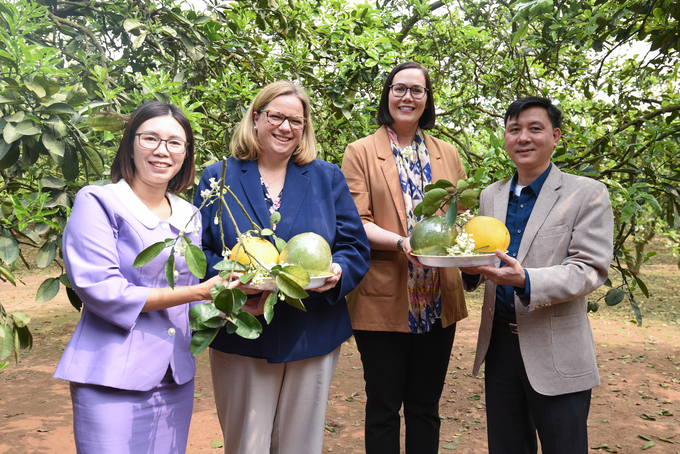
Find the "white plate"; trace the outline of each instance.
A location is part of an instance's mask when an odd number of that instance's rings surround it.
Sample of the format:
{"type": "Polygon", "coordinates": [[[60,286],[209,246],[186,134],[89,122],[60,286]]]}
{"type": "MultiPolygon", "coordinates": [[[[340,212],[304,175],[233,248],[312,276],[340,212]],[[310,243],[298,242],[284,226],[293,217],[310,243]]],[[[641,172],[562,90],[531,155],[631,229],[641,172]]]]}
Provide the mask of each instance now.
{"type": "MultiPolygon", "coordinates": [[[[275,278],[263,278],[263,282],[256,284],[249,283],[243,285],[244,288],[255,289],[259,290],[268,291],[272,290],[276,287],[276,283],[275,278]]],[[[314,289],[322,286],[328,276],[317,276],[315,277],[310,277],[310,281],[308,285],[304,287],[305,290],[314,289]]]]}
{"type": "Polygon", "coordinates": [[[494,254],[477,255],[463,256],[442,256],[418,255],[412,254],[423,264],[427,266],[438,267],[470,267],[494,264],[501,260],[494,254]]]}

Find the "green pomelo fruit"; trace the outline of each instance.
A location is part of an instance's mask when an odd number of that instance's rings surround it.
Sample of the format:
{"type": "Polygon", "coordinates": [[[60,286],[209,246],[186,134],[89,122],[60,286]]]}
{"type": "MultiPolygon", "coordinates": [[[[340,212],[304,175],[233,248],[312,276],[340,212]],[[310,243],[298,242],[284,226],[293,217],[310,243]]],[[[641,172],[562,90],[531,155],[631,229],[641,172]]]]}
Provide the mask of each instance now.
{"type": "Polygon", "coordinates": [[[313,232],[307,232],[295,236],[289,240],[279,256],[279,263],[285,263],[295,265],[305,269],[312,276],[329,275],[332,262],[332,253],[330,247],[323,237],[313,232]]]}
{"type": "Polygon", "coordinates": [[[414,254],[419,255],[425,255],[442,256],[447,255],[447,248],[454,245],[458,234],[455,226],[448,226],[444,216],[433,216],[421,220],[412,230],[410,242],[414,254]]]}

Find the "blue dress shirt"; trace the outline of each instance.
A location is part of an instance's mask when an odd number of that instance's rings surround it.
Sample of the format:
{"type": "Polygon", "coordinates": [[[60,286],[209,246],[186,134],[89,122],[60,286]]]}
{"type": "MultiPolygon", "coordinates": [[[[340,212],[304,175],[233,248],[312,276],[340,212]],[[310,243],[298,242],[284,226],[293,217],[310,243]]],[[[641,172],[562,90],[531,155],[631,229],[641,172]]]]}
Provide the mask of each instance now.
{"type": "MultiPolygon", "coordinates": [[[[518,198],[515,194],[518,176],[516,172],[512,179],[505,224],[509,231],[511,240],[509,245],[507,254],[513,258],[517,257],[519,249],[525,229],[541,189],[550,172],[551,166],[549,166],[546,171],[530,184],[522,189],[518,198]]],[[[524,269],[526,282],[524,288],[507,285],[497,285],[496,290],[496,312],[507,314],[511,317],[515,318],[514,293],[521,299],[530,299],[530,281],[528,273],[524,269]]],[[[465,280],[476,284],[480,276],[472,276],[462,273],[465,280]]],[[[506,262],[501,262],[500,267],[504,266],[506,262]]]]}

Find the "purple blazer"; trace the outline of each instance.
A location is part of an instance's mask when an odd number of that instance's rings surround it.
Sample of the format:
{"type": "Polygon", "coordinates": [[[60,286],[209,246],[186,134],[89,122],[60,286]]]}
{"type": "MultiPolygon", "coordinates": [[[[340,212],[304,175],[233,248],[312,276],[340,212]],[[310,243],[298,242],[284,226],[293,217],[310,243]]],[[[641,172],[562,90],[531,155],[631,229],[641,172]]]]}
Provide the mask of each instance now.
{"type": "MultiPolygon", "coordinates": [[[[75,292],[83,302],[82,317],[57,367],[54,377],[74,382],[100,385],[128,390],[147,391],[159,384],[170,366],[177,384],[189,382],[195,374],[195,361],[189,350],[191,335],[188,324],[189,304],[158,311],[142,313],[151,288],[168,287],[163,268],[171,250],[166,249],[151,262],[140,268],[132,268],[136,255],[153,243],[177,236],[186,225],[196,208],[173,194],[167,193],[172,209],[172,216],[166,221],[160,220],[139,200],[125,181],[105,186],[87,186],[78,192],[72,212],[64,231],[62,247],[66,272],[75,292]]],[[[175,253],[176,269],[179,273],[174,282],[178,286],[195,285],[199,280],[188,271],[184,257],[175,253]]],[[[187,235],[199,248],[201,244],[201,222],[198,214],[188,229],[187,235]]]]}

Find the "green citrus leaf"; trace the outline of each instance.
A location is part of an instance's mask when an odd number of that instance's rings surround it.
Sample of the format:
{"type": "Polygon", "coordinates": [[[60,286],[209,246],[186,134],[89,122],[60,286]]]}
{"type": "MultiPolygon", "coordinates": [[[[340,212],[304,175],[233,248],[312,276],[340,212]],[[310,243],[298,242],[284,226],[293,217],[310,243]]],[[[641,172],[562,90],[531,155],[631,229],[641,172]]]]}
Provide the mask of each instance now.
{"type": "Polygon", "coordinates": [[[230,271],[241,272],[245,272],[248,268],[244,265],[240,263],[233,260],[228,259],[224,259],[216,264],[213,268],[220,271],[230,271]]]}
{"type": "Polygon", "coordinates": [[[0,266],[0,275],[1,275],[12,284],[16,287],[16,279],[12,272],[7,268],[1,265],[0,266]]]}
{"type": "Polygon", "coordinates": [[[452,226],[454,226],[455,223],[457,218],[457,208],[456,204],[452,204],[449,208],[446,213],[446,221],[447,225],[452,226]]]}
{"type": "Polygon", "coordinates": [[[175,264],[174,247],[173,247],[167,260],[164,267],[164,273],[169,286],[174,289],[175,285],[174,276],[175,268],[175,264]]]}
{"type": "Polygon", "coordinates": [[[117,116],[109,115],[98,115],[96,114],[89,117],[85,124],[95,129],[107,131],[112,132],[116,132],[124,129],[125,124],[123,120],[117,116]]]}
{"type": "Polygon", "coordinates": [[[59,157],[63,158],[65,153],[65,142],[60,140],[55,139],[53,135],[49,131],[44,131],[41,137],[42,143],[45,147],[50,153],[59,157]]]}
{"type": "Polygon", "coordinates": [[[204,253],[200,248],[193,244],[189,244],[186,248],[185,253],[185,259],[188,267],[191,273],[195,276],[201,279],[205,276],[207,267],[207,263],[206,258],[204,253]]]}
{"type": "Polygon", "coordinates": [[[22,328],[26,326],[30,321],[31,320],[30,316],[24,313],[20,312],[15,312],[10,314],[11,317],[14,324],[17,328],[22,328]]]}
{"type": "Polygon", "coordinates": [[[197,331],[209,328],[220,328],[226,324],[226,320],[221,316],[221,312],[211,303],[203,303],[193,306],[190,312],[190,329],[197,331]]]}
{"type": "Polygon", "coordinates": [[[422,202],[426,205],[438,205],[445,196],[449,194],[447,190],[442,188],[434,188],[426,193],[422,202]]]}
{"type": "Polygon", "coordinates": [[[190,345],[190,351],[193,356],[197,356],[207,348],[211,343],[219,332],[220,328],[210,328],[194,332],[190,345]]]}
{"type": "Polygon", "coordinates": [[[68,104],[61,102],[57,102],[43,108],[46,113],[57,113],[72,115],[76,113],[75,109],[68,104]]]}
{"type": "Polygon", "coordinates": [[[24,120],[16,125],[15,129],[16,133],[20,134],[23,136],[32,136],[40,133],[43,130],[35,124],[32,120],[24,120]]]}
{"type": "Polygon", "coordinates": [[[303,303],[301,299],[293,298],[290,297],[286,295],[285,297],[285,301],[291,306],[303,311],[304,312],[306,312],[306,308],[303,303]]]}
{"type": "Polygon", "coordinates": [[[160,254],[166,246],[166,242],[162,241],[153,244],[145,249],[136,257],[132,267],[137,268],[146,265],[160,254]]]}
{"type": "Polygon", "coordinates": [[[43,303],[48,301],[54,298],[58,294],[60,286],[59,280],[55,278],[48,278],[41,284],[37,292],[36,297],[36,302],[43,303]]]}
{"type": "Polygon", "coordinates": [[[0,360],[6,359],[14,350],[14,334],[12,328],[8,325],[0,325],[0,360]]]}
{"type": "Polygon", "coordinates": [[[274,307],[278,299],[276,293],[271,293],[266,299],[263,312],[264,317],[267,324],[269,324],[273,318],[274,314],[274,307]]]}
{"type": "Polygon", "coordinates": [[[262,331],[262,327],[259,321],[252,314],[245,312],[241,312],[232,321],[236,327],[235,333],[241,337],[248,339],[255,339],[259,337],[262,331]]]}
{"type": "Polygon", "coordinates": [[[622,302],[625,296],[625,291],[619,288],[614,288],[609,290],[605,296],[605,303],[609,306],[615,306],[622,302]]]}
{"type": "Polygon", "coordinates": [[[17,344],[19,349],[20,350],[31,350],[33,345],[33,338],[31,333],[27,326],[22,327],[16,327],[15,336],[15,350],[17,344]],[[16,342],[18,339],[18,343],[16,342]]]}
{"type": "Polygon", "coordinates": [[[17,242],[11,235],[8,231],[3,229],[0,233],[0,259],[6,264],[10,264],[14,262],[19,256],[20,250],[17,242]]]}
{"type": "Polygon", "coordinates": [[[57,251],[57,246],[55,241],[48,241],[41,246],[36,255],[36,265],[40,268],[45,268],[51,264],[55,260],[57,251]]]}

